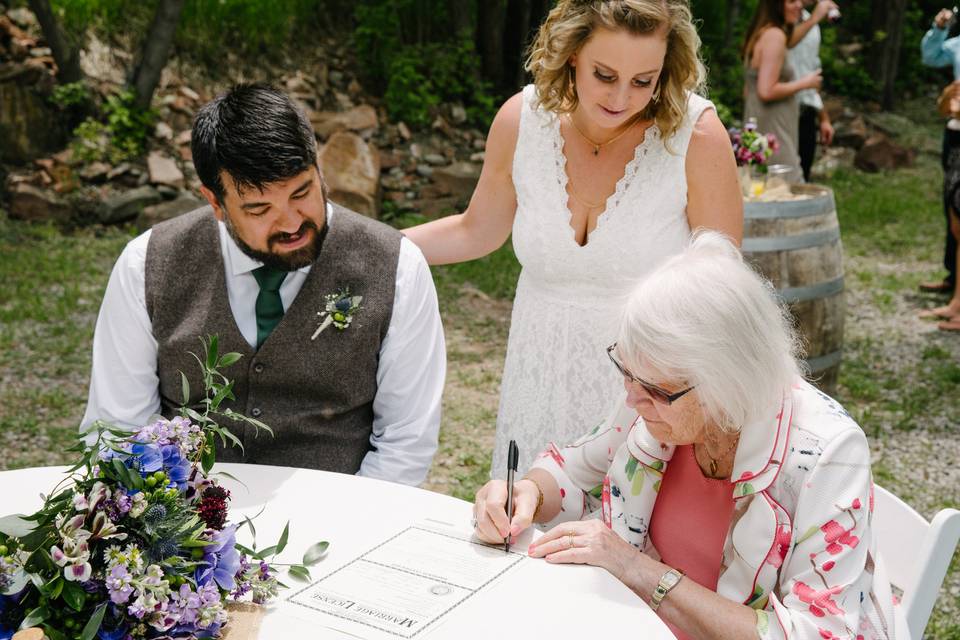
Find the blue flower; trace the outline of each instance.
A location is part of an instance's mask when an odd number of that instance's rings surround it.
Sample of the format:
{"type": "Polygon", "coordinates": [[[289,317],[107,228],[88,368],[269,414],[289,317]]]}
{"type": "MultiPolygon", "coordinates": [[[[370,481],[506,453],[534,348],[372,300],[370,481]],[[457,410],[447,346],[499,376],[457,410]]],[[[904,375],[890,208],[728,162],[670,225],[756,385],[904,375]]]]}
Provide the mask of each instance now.
{"type": "Polygon", "coordinates": [[[140,471],[141,475],[145,477],[151,473],[161,470],[163,466],[163,458],[160,449],[157,445],[148,443],[135,443],[131,446],[130,455],[126,461],[126,467],[140,471]]]}
{"type": "Polygon", "coordinates": [[[214,533],[211,540],[215,543],[204,547],[203,564],[196,569],[195,578],[198,586],[205,586],[213,579],[222,590],[231,591],[235,589],[235,576],[240,568],[240,556],[236,548],[235,536],[236,524],[214,533]]]}
{"type": "Polygon", "coordinates": [[[192,468],[190,462],[183,458],[179,446],[175,445],[166,445],[161,448],[164,471],[171,482],[175,484],[178,490],[185,491],[192,468]]]}
{"type": "Polygon", "coordinates": [[[352,300],[348,297],[343,297],[338,300],[335,304],[336,309],[341,312],[345,313],[349,312],[352,306],[352,300]]]}
{"type": "Polygon", "coordinates": [[[102,626],[101,627],[97,634],[97,640],[123,640],[129,636],[127,636],[128,628],[126,624],[121,623],[119,626],[112,630],[108,630],[102,626]]]}

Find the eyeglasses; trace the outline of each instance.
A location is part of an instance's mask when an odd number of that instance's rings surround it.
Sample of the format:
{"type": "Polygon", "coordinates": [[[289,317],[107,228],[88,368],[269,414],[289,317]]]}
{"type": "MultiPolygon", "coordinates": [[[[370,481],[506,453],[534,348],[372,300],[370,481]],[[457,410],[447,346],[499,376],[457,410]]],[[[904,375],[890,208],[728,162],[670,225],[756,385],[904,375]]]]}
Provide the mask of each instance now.
{"type": "Polygon", "coordinates": [[[662,404],[670,405],[677,400],[695,388],[694,385],[685,389],[674,393],[670,393],[663,389],[651,383],[645,381],[637,377],[627,370],[617,359],[614,354],[617,344],[615,343],[606,348],[608,356],[619,372],[627,379],[641,386],[653,400],[662,404]]]}

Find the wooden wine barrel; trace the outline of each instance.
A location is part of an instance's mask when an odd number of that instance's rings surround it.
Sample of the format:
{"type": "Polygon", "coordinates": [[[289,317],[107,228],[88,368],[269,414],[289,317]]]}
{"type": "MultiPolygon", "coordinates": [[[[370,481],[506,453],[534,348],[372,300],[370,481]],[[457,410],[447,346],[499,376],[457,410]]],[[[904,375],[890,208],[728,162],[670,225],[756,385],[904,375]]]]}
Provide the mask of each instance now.
{"type": "Polygon", "coordinates": [[[745,221],[743,251],[746,258],[771,281],[795,318],[804,343],[811,379],[828,395],[835,392],[842,355],[845,307],[842,245],[834,197],[830,189],[816,185],[795,185],[790,188],[794,194],[812,196],[805,199],[763,202],[759,201],[745,201],[745,221]]]}

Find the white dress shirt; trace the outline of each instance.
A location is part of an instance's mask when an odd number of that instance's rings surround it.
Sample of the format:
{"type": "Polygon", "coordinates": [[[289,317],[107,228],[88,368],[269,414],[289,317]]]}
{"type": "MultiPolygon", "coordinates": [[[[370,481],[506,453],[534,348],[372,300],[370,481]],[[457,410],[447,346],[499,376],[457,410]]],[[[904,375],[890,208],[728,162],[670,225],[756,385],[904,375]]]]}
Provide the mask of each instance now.
{"type": "MultiPolygon", "coordinates": [[[[401,241],[396,276],[394,305],[388,330],[380,348],[376,395],[373,403],[372,450],[365,456],[358,474],[417,486],[425,479],[438,443],[442,393],[445,377],[445,345],[435,288],[427,263],[417,246],[404,237],[401,241]]],[[[132,430],[145,424],[160,411],[159,380],[157,373],[157,346],[145,305],[145,262],[150,230],[128,243],[112,270],[98,318],[93,343],[93,361],[87,408],[81,424],[82,432],[98,419],[132,430]]],[[[241,251],[220,221],[219,236],[230,306],[241,334],[254,349],[257,335],[255,308],[259,287],[251,271],[263,264],[241,251]]],[[[284,309],[288,309],[305,281],[311,265],[289,273],[279,291],[284,309]]],[[[332,208],[327,208],[326,224],[335,224],[332,208]]]]}

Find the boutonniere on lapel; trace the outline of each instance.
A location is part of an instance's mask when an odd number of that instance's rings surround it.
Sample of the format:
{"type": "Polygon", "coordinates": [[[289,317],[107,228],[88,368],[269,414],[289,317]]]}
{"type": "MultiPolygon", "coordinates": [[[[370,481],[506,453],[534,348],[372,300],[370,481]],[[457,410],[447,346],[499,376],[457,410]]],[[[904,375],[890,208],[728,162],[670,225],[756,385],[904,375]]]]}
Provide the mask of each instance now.
{"type": "Polygon", "coordinates": [[[324,308],[316,314],[320,317],[320,324],[310,339],[315,340],[325,329],[332,325],[339,330],[345,330],[351,325],[355,313],[361,309],[362,296],[351,296],[349,288],[324,296],[325,304],[324,308]]]}

